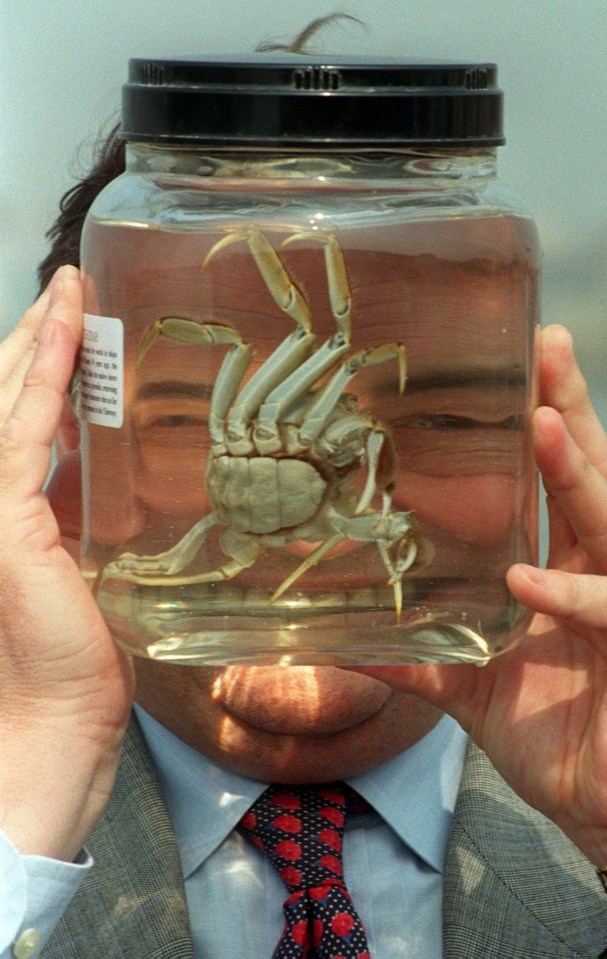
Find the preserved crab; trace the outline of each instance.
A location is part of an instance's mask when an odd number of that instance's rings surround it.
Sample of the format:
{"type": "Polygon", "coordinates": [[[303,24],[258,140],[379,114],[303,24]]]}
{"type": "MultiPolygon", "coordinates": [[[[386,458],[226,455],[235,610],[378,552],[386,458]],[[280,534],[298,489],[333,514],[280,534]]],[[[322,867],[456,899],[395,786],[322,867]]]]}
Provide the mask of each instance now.
{"type": "Polygon", "coordinates": [[[421,562],[428,549],[410,512],[391,510],[398,463],[390,428],[367,411],[358,411],[355,397],[344,390],[364,367],[394,361],[398,364],[400,394],[404,392],[406,375],[405,345],[395,342],[350,352],[352,300],[343,255],[334,235],[299,232],[288,238],[283,245],[306,238],[324,244],[329,299],[336,326],[335,334],[315,350],[311,310],[267,237],[258,230],[231,231],[212,247],[202,267],[231,243],[246,242],[267,288],[277,305],[295,321],[295,329],[242,385],[253,356],[253,347],[232,327],[217,323],[203,323],[184,317],[164,317],[155,322],[145,334],[138,355],[139,365],[157,340],[164,337],[198,346],[229,346],[213,388],[209,418],[210,451],[206,467],[205,482],[212,510],[198,521],[174,547],[152,556],[125,553],[102,569],[101,580],[111,577],[146,585],[184,585],[229,580],[256,563],[265,547],[279,548],[299,539],[317,546],[272,592],[271,604],[342,541],[375,542],[393,589],[397,620],[402,614],[402,576],[421,562]],[[222,526],[219,542],[227,561],[215,569],[188,574],[186,570],[215,526],[222,526]],[[357,489],[352,482],[353,475],[364,468],[367,474],[357,489]],[[375,497],[381,499],[381,509],[372,508],[375,497]]]}

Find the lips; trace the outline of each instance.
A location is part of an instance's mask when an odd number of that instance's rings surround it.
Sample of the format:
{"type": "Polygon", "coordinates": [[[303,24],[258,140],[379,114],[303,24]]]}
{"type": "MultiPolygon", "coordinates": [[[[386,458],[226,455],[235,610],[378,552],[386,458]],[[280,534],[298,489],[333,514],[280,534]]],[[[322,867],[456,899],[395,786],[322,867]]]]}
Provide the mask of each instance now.
{"type": "Polygon", "coordinates": [[[219,674],[214,685],[214,698],[231,717],[258,730],[285,735],[327,735],[353,727],[372,717],[383,708],[392,695],[392,689],[379,680],[331,667],[294,666],[284,667],[228,667],[219,674]]]}

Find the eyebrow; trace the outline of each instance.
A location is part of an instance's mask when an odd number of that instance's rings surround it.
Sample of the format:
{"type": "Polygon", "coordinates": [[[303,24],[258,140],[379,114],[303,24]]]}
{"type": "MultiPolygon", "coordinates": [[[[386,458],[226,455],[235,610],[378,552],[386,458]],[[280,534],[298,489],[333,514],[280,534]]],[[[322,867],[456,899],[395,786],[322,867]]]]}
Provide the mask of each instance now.
{"type": "Polygon", "coordinates": [[[461,387],[484,387],[488,386],[509,387],[517,386],[524,387],[527,383],[527,379],[521,367],[490,369],[473,368],[438,371],[420,375],[412,375],[406,378],[406,392],[419,392],[442,389],[451,389],[461,387]]]}
{"type": "Polygon", "coordinates": [[[171,381],[161,381],[145,384],[136,390],[135,400],[145,400],[160,397],[169,397],[173,396],[209,400],[212,394],[213,386],[208,384],[169,380],[171,381]]]}

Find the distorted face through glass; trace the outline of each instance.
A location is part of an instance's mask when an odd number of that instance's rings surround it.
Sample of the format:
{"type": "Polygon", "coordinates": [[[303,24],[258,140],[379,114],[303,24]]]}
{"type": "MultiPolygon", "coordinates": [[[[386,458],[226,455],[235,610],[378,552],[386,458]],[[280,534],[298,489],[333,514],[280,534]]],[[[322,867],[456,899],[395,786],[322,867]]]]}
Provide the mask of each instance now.
{"type": "MultiPolygon", "coordinates": [[[[480,220],[454,232],[446,222],[410,226],[405,252],[391,249],[383,231],[380,248],[372,252],[341,244],[345,275],[332,263],[324,244],[283,234],[273,241],[284,275],[264,274],[246,237],[219,250],[206,260],[214,244],[196,239],[176,247],[169,235],[154,238],[154,270],[145,270],[146,248],[139,236],[135,247],[127,231],[111,240],[122,247],[114,262],[125,264],[123,277],[113,276],[110,290],[95,289],[106,313],[122,315],[129,329],[125,360],[126,416],[119,443],[104,427],[91,427],[92,537],[109,549],[128,540],[132,549],[159,552],[215,508],[209,482],[213,456],[210,424],[215,386],[233,345],[216,333],[226,329],[238,331],[238,342],[252,346],[249,356],[231,375],[231,400],[224,421],[233,420],[246,386],[255,376],[268,376],[268,387],[245,417],[246,432],[251,436],[270,392],[298,374],[288,362],[274,375],[273,351],[284,347],[299,323],[278,304],[285,283],[292,284],[302,298],[312,334],[305,354],[330,357],[310,386],[303,383],[275,418],[281,446],[267,458],[275,460],[268,482],[285,486],[270,493],[253,477],[231,486],[234,503],[223,503],[225,526],[235,519],[238,496],[248,496],[254,531],[275,508],[269,499],[290,497],[286,462],[295,458],[312,465],[301,481],[318,484],[317,499],[302,507],[300,522],[273,523],[283,540],[278,554],[267,541],[263,561],[271,577],[282,553],[304,555],[314,549],[324,529],[313,530],[312,515],[328,500],[352,501],[354,513],[364,494],[367,511],[402,511],[410,511],[432,549],[434,576],[463,575],[482,563],[500,564],[500,545],[507,545],[524,507],[521,447],[531,394],[524,369],[530,350],[527,316],[534,291],[536,264],[526,256],[524,234],[495,235],[496,221],[480,220]],[[306,433],[306,408],[325,391],[324,424],[302,442],[296,456],[289,454],[288,431],[306,433]],[[338,297],[351,299],[348,344],[332,357],[328,346],[340,332],[338,297]],[[331,392],[330,381],[349,361],[366,351],[385,349],[385,354],[361,364],[331,392]],[[338,434],[350,452],[333,459],[326,440],[338,434]],[[369,436],[373,433],[379,448],[371,490],[369,436]],[[406,382],[401,392],[401,361],[395,346],[403,344],[406,361],[406,382]],[[162,317],[184,320],[182,329],[158,322],[162,317]]],[[[370,569],[386,579],[376,551],[346,535],[307,576],[325,581],[333,568],[340,577],[348,561],[355,582],[358,562],[339,558],[363,552],[366,582],[370,569]]],[[[241,462],[264,456],[254,447],[243,457],[230,452],[226,475],[233,478],[241,462]]],[[[217,562],[210,537],[196,563],[217,562]]]]}

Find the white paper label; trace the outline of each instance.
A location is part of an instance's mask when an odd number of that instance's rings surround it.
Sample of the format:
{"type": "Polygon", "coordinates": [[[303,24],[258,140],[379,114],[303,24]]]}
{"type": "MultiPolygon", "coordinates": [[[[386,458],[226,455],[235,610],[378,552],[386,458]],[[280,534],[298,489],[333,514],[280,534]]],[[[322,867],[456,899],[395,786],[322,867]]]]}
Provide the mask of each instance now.
{"type": "Polygon", "coordinates": [[[89,423],[118,429],[123,425],[124,407],[124,394],[123,390],[124,376],[123,344],[124,338],[122,321],[117,318],[85,314],[83,338],[80,363],[81,367],[81,416],[89,423]]]}

